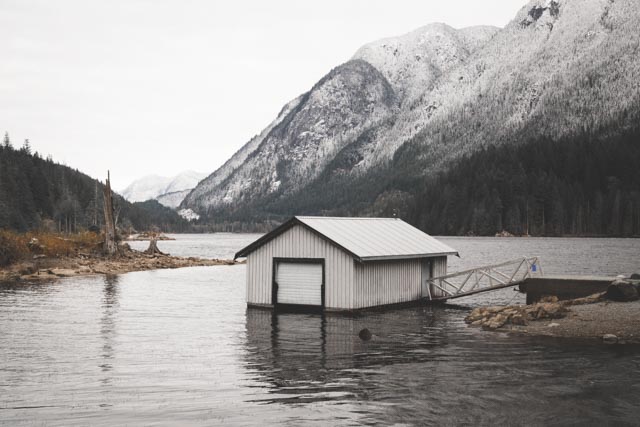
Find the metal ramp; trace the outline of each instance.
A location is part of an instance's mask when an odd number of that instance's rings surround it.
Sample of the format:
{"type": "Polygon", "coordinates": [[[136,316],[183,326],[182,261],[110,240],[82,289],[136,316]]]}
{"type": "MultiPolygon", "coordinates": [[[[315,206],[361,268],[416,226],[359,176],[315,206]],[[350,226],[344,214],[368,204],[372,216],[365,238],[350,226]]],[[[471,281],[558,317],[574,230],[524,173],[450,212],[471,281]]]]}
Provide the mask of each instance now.
{"type": "Polygon", "coordinates": [[[542,276],[542,271],[538,257],[525,257],[498,264],[480,267],[429,279],[427,289],[428,293],[427,300],[432,301],[444,301],[448,300],[518,285],[522,283],[528,278],[534,276],[538,277],[542,276]]]}

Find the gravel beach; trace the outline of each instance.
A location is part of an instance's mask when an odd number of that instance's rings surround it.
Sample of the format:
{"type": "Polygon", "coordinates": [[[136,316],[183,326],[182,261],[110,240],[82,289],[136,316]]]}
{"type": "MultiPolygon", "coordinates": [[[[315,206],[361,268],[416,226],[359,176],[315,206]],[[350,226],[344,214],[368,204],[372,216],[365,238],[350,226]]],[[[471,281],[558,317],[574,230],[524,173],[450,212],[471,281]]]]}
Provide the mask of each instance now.
{"type": "Polygon", "coordinates": [[[533,335],[541,335],[559,337],[588,338],[596,338],[602,340],[605,335],[615,335],[616,339],[609,338],[612,342],[625,343],[640,343],[640,301],[622,302],[603,301],[599,303],[571,306],[566,317],[555,319],[548,319],[532,321],[527,325],[510,325],[510,330],[533,335]]]}

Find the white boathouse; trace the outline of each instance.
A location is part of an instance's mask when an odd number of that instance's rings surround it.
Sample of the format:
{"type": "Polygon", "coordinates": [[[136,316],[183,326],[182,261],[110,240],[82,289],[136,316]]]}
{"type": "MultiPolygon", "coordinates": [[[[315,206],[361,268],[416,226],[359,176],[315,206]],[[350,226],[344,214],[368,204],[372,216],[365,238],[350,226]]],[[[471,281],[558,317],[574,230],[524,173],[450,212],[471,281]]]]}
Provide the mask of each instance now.
{"type": "Polygon", "coordinates": [[[428,289],[428,278],[447,274],[447,256],[459,254],[455,250],[398,218],[356,218],[295,216],[238,252],[234,258],[246,257],[247,304],[251,306],[313,309],[332,311],[353,310],[415,301],[429,295],[438,296],[441,292],[437,289],[428,289]]]}

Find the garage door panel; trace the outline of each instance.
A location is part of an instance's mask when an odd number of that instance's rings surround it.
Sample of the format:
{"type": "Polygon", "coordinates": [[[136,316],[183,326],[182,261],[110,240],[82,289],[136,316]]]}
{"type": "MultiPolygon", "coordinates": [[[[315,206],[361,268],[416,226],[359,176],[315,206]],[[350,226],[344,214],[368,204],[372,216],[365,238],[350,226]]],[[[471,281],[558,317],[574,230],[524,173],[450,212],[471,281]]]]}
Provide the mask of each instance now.
{"type": "Polygon", "coordinates": [[[278,285],[278,291],[277,300],[278,304],[322,305],[322,264],[318,263],[302,263],[280,262],[277,264],[276,277],[276,281],[278,285]]]}

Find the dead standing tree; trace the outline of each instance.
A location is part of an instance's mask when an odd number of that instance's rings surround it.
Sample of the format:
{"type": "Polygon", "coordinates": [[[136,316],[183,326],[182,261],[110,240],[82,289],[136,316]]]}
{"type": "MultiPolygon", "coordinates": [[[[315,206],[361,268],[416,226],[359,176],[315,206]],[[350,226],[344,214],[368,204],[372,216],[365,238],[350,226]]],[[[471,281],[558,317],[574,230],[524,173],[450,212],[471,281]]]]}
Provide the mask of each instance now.
{"type": "Polygon", "coordinates": [[[113,256],[117,254],[116,232],[114,214],[113,198],[110,183],[110,174],[108,170],[108,176],[103,190],[104,200],[105,235],[105,241],[104,245],[105,253],[109,256],[113,256]]]}

